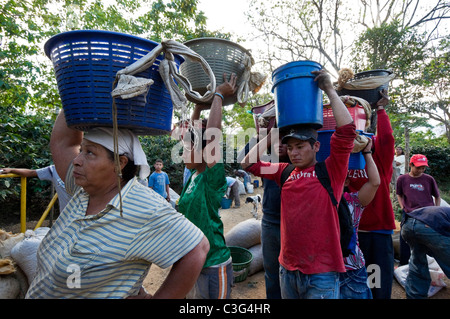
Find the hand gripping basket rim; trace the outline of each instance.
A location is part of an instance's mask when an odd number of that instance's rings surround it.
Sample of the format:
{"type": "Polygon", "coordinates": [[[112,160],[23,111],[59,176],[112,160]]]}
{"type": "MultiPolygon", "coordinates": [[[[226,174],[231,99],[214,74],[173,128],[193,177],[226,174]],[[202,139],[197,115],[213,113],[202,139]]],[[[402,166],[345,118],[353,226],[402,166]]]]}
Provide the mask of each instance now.
{"type": "MultiPolygon", "coordinates": [[[[183,44],[203,57],[209,64],[215,74],[217,86],[223,83],[223,79],[222,74],[215,73],[222,70],[220,69],[225,69],[231,63],[235,63],[232,61],[223,61],[219,64],[215,63],[210,63],[207,53],[201,50],[195,50],[193,46],[204,43],[209,44],[217,44],[218,47],[233,47],[236,51],[240,51],[242,55],[247,54],[253,62],[253,58],[249,50],[236,43],[226,39],[210,37],[205,37],[201,38],[198,38],[186,41],[183,44]]],[[[188,78],[191,82],[193,89],[203,94],[202,90],[206,90],[207,89],[199,86],[199,82],[204,82],[205,84],[209,82],[204,72],[200,71],[199,66],[190,63],[187,60],[180,68],[182,74],[188,78]],[[189,76],[195,71],[199,74],[197,79],[189,76]],[[196,87],[197,84],[199,87],[196,87]]],[[[225,98],[223,105],[228,105],[236,103],[237,99],[237,95],[225,98]]],[[[200,103],[195,99],[188,96],[188,100],[194,103],[200,103]]],[[[235,74],[238,76],[237,87],[241,83],[239,78],[242,74],[235,74]]],[[[232,70],[229,72],[239,73],[232,70]]],[[[241,73],[245,70],[243,68],[241,73]]],[[[230,77],[230,74],[226,75],[230,77]]]]}
{"type": "Polygon", "coordinates": [[[204,37],[202,38],[198,38],[189,40],[185,42],[184,41],[184,45],[188,46],[188,44],[192,44],[197,42],[201,42],[208,41],[217,42],[223,44],[225,44],[237,47],[241,50],[248,54],[250,57],[251,55],[251,51],[234,42],[226,39],[210,37],[204,37]]]}

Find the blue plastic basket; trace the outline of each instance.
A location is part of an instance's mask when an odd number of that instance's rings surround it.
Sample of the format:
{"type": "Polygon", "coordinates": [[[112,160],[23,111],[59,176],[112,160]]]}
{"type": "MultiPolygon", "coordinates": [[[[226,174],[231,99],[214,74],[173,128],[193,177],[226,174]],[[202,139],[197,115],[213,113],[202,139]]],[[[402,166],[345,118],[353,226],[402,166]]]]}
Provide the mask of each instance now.
{"type": "MultiPolygon", "coordinates": [[[[158,43],[134,36],[121,33],[96,30],[82,30],[62,33],[52,37],[46,43],[44,47],[45,53],[52,61],[54,68],[59,91],[68,126],[81,130],[86,130],[92,127],[101,126],[112,127],[113,123],[112,110],[112,96],[113,84],[118,71],[130,65],[144,56],[156,47],[158,43]]],[[[135,76],[146,78],[150,78],[154,81],[147,95],[124,100],[116,98],[118,124],[120,128],[128,128],[140,135],[154,135],[169,134],[171,127],[173,108],[171,98],[158,71],[160,61],[164,56],[160,55],[151,68],[135,76]]],[[[178,65],[184,61],[182,57],[174,56],[178,65]]]]}
{"type": "MultiPolygon", "coordinates": [[[[323,131],[318,131],[318,140],[320,143],[320,149],[316,156],[317,161],[324,161],[330,154],[330,143],[331,137],[335,130],[325,130],[323,131]]],[[[356,153],[351,153],[349,160],[349,169],[364,169],[366,163],[363,154],[360,152],[356,153]]],[[[359,133],[368,137],[374,136],[373,134],[364,132],[362,131],[358,131],[359,133]]]]}

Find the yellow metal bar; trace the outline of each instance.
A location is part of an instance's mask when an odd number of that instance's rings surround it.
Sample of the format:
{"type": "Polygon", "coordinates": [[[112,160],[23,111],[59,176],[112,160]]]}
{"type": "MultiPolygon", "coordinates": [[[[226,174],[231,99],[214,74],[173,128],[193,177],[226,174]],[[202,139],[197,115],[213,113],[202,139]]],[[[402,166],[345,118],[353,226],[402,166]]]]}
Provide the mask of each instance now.
{"type": "Polygon", "coordinates": [[[26,194],[27,182],[27,178],[25,177],[21,177],[21,219],[20,217],[21,223],[21,232],[24,233],[25,233],[26,229],[26,194]]]}
{"type": "Polygon", "coordinates": [[[46,209],[40,219],[36,225],[34,230],[35,230],[41,226],[43,222],[46,218],[51,209],[56,201],[58,197],[58,194],[56,193],[48,205],[46,209]]]}
{"type": "Polygon", "coordinates": [[[26,190],[27,178],[16,174],[0,174],[0,178],[4,178],[19,177],[21,178],[21,209],[20,213],[21,231],[23,234],[26,230],[26,190]]]}

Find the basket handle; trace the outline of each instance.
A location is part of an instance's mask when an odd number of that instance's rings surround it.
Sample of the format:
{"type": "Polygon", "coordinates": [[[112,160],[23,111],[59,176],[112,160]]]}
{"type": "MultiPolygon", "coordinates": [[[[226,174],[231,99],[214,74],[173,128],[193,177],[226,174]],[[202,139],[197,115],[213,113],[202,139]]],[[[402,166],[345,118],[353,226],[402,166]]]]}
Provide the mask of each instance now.
{"type": "MultiPolygon", "coordinates": [[[[201,102],[207,103],[213,97],[216,87],[216,80],[214,74],[206,60],[201,56],[181,43],[171,40],[165,40],[146,55],[132,64],[123,69],[119,70],[116,74],[116,82],[124,75],[131,76],[141,72],[151,67],[157,58],[163,53],[165,57],[159,64],[159,72],[171,96],[175,108],[180,109],[185,109],[187,103],[187,99],[181,92],[177,84],[183,87],[187,94],[195,98],[201,102]],[[193,90],[189,80],[183,76],[178,72],[178,68],[174,60],[174,54],[185,56],[191,60],[200,63],[203,69],[210,79],[210,84],[207,86],[208,90],[203,96],[193,90]]],[[[122,95],[123,88],[116,87],[111,94],[115,97],[120,95],[123,98],[128,95],[122,95]]]]}
{"type": "Polygon", "coordinates": [[[188,95],[201,103],[207,103],[213,98],[216,87],[216,78],[211,68],[206,60],[200,55],[183,44],[173,40],[167,40],[162,42],[166,56],[164,60],[160,63],[159,70],[162,77],[171,95],[173,101],[176,106],[181,109],[186,105],[187,101],[185,95],[188,95]],[[189,59],[194,62],[200,63],[202,68],[208,76],[211,82],[207,85],[207,90],[203,96],[198,92],[193,90],[191,84],[187,78],[180,74],[174,61],[173,54],[181,55],[189,59]],[[180,91],[178,85],[179,85],[186,91],[184,96],[180,91]]]}

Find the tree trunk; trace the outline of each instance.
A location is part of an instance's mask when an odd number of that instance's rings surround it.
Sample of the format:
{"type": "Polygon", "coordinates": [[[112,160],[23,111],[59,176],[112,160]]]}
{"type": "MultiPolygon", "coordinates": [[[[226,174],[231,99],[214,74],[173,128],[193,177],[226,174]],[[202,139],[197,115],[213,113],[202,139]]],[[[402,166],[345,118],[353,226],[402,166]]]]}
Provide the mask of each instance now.
{"type": "Polygon", "coordinates": [[[409,171],[409,164],[410,154],[410,150],[409,141],[410,143],[409,127],[405,126],[404,132],[405,142],[405,173],[406,175],[409,171]]]}

